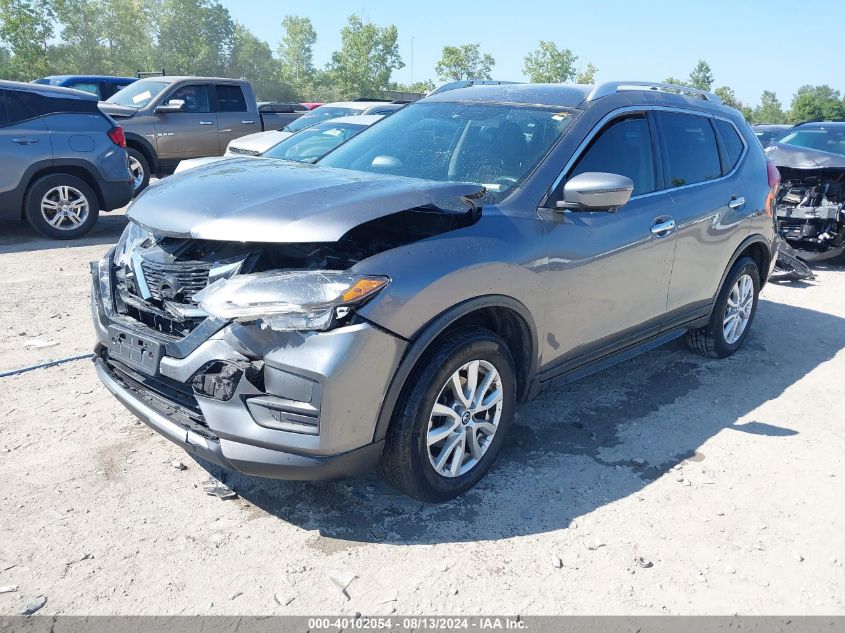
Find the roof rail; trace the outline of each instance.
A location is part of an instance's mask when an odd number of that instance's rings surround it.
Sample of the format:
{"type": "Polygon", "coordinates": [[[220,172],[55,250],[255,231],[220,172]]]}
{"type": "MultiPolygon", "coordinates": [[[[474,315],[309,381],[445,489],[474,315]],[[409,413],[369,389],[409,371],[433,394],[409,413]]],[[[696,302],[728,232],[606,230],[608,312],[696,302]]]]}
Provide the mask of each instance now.
{"type": "Polygon", "coordinates": [[[594,87],[586,99],[589,101],[593,101],[603,97],[623,91],[642,90],[648,90],[670,92],[678,92],[687,94],[708,101],[721,104],[721,100],[716,94],[703,90],[681,85],[653,82],[625,81],[615,81],[613,82],[605,82],[594,87]]]}

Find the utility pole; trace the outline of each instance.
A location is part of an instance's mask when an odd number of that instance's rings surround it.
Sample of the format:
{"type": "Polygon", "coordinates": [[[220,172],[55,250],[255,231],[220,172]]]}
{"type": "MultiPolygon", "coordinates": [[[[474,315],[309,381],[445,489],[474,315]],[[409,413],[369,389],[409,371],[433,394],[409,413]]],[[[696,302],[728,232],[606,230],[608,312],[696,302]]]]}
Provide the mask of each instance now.
{"type": "Polygon", "coordinates": [[[410,84],[414,84],[414,35],[411,38],[411,46],[410,67],[410,84]]]}

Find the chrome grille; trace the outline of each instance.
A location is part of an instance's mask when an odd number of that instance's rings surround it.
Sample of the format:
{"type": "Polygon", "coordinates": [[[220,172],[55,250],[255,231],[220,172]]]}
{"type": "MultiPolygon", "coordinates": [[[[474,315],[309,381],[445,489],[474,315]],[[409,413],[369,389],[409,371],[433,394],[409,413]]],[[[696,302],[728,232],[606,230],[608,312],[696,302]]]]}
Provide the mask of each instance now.
{"type": "Polygon", "coordinates": [[[162,300],[162,287],[169,286],[174,292],[178,291],[180,302],[190,302],[195,294],[207,286],[211,264],[199,262],[191,262],[177,265],[169,264],[161,264],[147,260],[143,260],[140,265],[152,298],[156,300],[162,300]]]}

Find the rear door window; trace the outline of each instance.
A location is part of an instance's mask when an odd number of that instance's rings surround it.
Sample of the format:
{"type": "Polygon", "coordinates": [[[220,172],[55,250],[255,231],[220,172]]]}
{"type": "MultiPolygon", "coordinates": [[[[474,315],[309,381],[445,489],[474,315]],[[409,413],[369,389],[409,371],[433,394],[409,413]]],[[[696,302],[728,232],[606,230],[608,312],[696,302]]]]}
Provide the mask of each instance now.
{"type": "Polygon", "coordinates": [[[728,162],[723,171],[726,174],[734,169],[740,158],[744,150],[744,144],[733,124],[723,119],[715,119],[716,124],[724,144],[728,162]]]}
{"type": "Polygon", "coordinates": [[[713,128],[708,117],[677,112],[655,111],[664,146],[670,187],[677,187],[694,184],[721,177],[721,168],[718,149],[713,128]]]}
{"type": "Polygon", "coordinates": [[[247,112],[247,107],[243,92],[239,86],[229,85],[223,85],[217,84],[216,88],[219,112],[247,112]]]}
{"type": "Polygon", "coordinates": [[[33,117],[32,113],[14,91],[6,90],[0,90],[0,126],[4,126],[13,125],[29,119],[33,117]]]}
{"type": "Polygon", "coordinates": [[[642,112],[616,119],[604,128],[580,157],[569,175],[571,177],[588,172],[603,172],[626,176],[634,182],[633,196],[653,192],[656,188],[654,165],[654,156],[648,122],[642,112]]]}

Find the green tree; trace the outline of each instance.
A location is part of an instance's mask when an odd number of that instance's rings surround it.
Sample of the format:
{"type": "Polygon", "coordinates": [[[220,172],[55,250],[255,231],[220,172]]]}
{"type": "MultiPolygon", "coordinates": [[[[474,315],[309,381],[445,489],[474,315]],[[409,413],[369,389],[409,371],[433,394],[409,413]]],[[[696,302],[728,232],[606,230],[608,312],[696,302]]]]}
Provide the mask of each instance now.
{"type": "Polygon", "coordinates": [[[598,70],[592,63],[588,63],[586,67],[576,75],[575,79],[575,83],[580,84],[591,84],[595,83],[595,75],[598,70]]]}
{"type": "Polygon", "coordinates": [[[760,103],[753,111],[752,120],[757,123],[784,124],[787,119],[782,107],[781,103],[774,92],[766,90],[762,93],[760,103]]]}
{"type": "Polygon", "coordinates": [[[258,38],[242,25],[236,23],[232,48],[226,71],[227,76],[237,78],[244,78],[250,81],[258,100],[279,100],[286,101],[295,99],[296,95],[293,87],[278,80],[277,63],[273,57],[271,48],[268,43],[258,38]]]}
{"type": "Polygon", "coordinates": [[[527,55],[524,59],[523,71],[532,83],[565,83],[574,79],[577,73],[576,64],[578,57],[569,48],[559,49],[554,42],[541,40],[537,49],[527,55]]]}
{"type": "Polygon", "coordinates": [[[448,80],[491,79],[491,71],[496,62],[490,54],[480,52],[480,44],[466,44],[459,46],[443,46],[441,59],[435,64],[435,71],[440,79],[448,80]]]}
{"type": "Polygon", "coordinates": [[[712,70],[708,63],[703,60],[699,60],[697,64],[690,74],[689,79],[689,85],[694,88],[702,90],[710,91],[713,85],[714,81],[712,70]]]}
{"type": "Polygon", "coordinates": [[[309,18],[288,15],[283,19],[282,24],[284,35],[278,48],[279,66],[279,75],[281,80],[291,85],[298,95],[304,97],[313,92],[317,73],[313,61],[313,48],[317,39],[317,35],[309,18]]]}
{"type": "Polygon", "coordinates": [[[794,123],[812,120],[836,120],[845,118],[845,106],[840,97],[840,93],[827,85],[812,86],[804,84],[796,93],[793,98],[790,112],[788,116],[789,120],[794,123]]]}
{"type": "Polygon", "coordinates": [[[53,21],[54,17],[52,2],[48,0],[0,0],[0,43],[4,43],[6,49],[10,53],[7,70],[9,79],[31,80],[49,74],[50,64],[48,57],[49,41],[54,33],[53,21]]]}
{"type": "Polygon", "coordinates": [[[50,54],[53,59],[54,68],[60,72],[90,74],[107,74],[110,70],[108,60],[108,50],[104,45],[105,40],[104,36],[110,25],[106,22],[105,3],[101,0],[54,0],[55,17],[62,26],[61,35],[62,43],[51,50],[50,54]]]}
{"type": "Polygon", "coordinates": [[[663,83],[676,85],[683,86],[689,86],[688,82],[685,81],[672,76],[670,76],[663,80],[663,83]]]}
{"type": "Polygon", "coordinates": [[[714,92],[722,101],[724,105],[737,109],[742,113],[745,119],[751,121],[753,112],[752,108],[739,100],[736,96],[732,88],[726,86],[722,86],[715,89],[714,92]]]}
{"type": "Polygon", "coordinates": [[[151,0],[157,31],[156,66],[166,68],[169,74],[186,74],[219,76],[224,74],[234,42],[235,25],[228,11],[215,0],[151,0]]]}
{"type": "Polygon", "coordinates": [[[428,79],[427,80],[414,82],[409,84],[397,83],[391,85],[391,90],[403,92],[408,92],[420,94],[426,94],[435,88],[435,84],[432,80],[428,79]]]}
{"type": "Polygon", "coordinates": [[[151,15],[151,9],[146,0],[104,0],[104,22],[107,26],[104,33],[104,45],[107,50],[107,72],[111,74],[133,76],[137,73],[160,69],[156,62],[153,22],[151,15]]]}
{"type": "Polygon", "coordinates": [[[389,88],[392,72],[405,67],[398,50],[398,30],[394,25],[379,27],[371,23],[362,21],[360,17],[352,15],[341,32],[341,49],[333,53],[328,69],[331,78],[342,92],[351,97],[375,97],[381,91],[389,88]]]}

